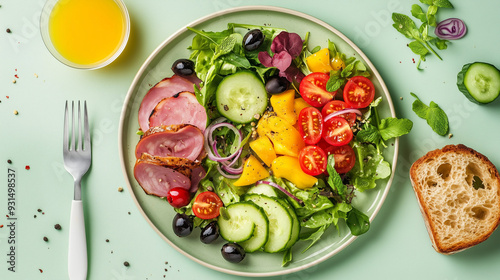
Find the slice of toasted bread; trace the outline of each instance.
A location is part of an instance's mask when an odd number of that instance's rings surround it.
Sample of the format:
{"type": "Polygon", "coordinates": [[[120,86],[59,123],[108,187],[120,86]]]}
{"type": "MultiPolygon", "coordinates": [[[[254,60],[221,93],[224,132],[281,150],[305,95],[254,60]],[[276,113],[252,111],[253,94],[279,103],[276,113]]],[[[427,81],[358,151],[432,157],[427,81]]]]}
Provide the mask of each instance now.
{"type": "Polygon", "coordinates": [[[432,151],[416,161],[410,168],[410,179],[420,207],[433,246],[437,252],[444,254],[452,254],[468,248],[480,243],[487,239],[500,223],[500,176],[494,165],[483,155],[463,145],[448,145],[441,149],[432,151]]]}

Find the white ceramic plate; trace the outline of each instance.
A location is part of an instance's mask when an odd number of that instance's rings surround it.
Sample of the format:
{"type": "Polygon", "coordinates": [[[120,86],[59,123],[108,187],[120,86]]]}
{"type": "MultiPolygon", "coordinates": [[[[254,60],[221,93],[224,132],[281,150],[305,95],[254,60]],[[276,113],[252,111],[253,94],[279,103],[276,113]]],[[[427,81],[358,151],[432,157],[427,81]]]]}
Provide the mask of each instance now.
{"type": "MultiPolygon", "coordinates": [[[[200,242],[198,229],[187,238],[179,238],[173,233],[171,224],[175,213],[171,206],[164,200],[157,197],[147,195],[134,179],[133,170],[135,159],[134,151],[139,138],[136,133],[139,127],[137,118],[139,106],[143,97],[151,87],[162,79],[173,74],[170,69],[172,64],[177,58],[188,58],[190,53],[187,49],[195,35],[184,27],[163,42],[148,58],[138,72],[129,90],[124,104],[120,122],[119,135],[119,143],[122,168],[131,194],[143,216],[157,233],[167,242],[180,252],[195,261],[210,268],[231,274],[247,276],[269,276],[286,274],[301,270],[319,263],[339,252],[355,240],[345,225],[340,225],[340,234],[332,227],[326,232],[321,240],[305,253],[301,253],[308,243],[299,241],[294,247],[293,262],[286,267],[282,267],[282,254],[269,254],[260,252],[249,254],[242,263],[234,264],[224,261],[219,250],[224,242],[220,240],[215,244],[206,245],[200,242]]],[[[308,15],[287,9],[267,6],[248,6],[222,11],[197,20],[187,26],[208,31],[218,31],[225,30],[230,22],[269,26],[286,28],[290,32],[295,32],[304,38],[306,32],[310,32],[310,47],[319,45],[326,47],[329,39],[335,43],[339,50],[349,56],[353,56],[365,63],[372,75],[371,79],[376,89],[376,96],[382,96],[383,100],[378,108],[381,117],[396,116],[388,90],[378,72],[362,51],[340,32],[326,23],[308,15]]],[[[393,175],[386,181],[379,180],[376,189],[357,194],[353,204],[369,216],[372,221],[382,205],[390,187],[393,175]]],[[[397,159],[398,139],[390,143],[384,153],[386,160],[390,162],[394,173],[397,159]]]]}

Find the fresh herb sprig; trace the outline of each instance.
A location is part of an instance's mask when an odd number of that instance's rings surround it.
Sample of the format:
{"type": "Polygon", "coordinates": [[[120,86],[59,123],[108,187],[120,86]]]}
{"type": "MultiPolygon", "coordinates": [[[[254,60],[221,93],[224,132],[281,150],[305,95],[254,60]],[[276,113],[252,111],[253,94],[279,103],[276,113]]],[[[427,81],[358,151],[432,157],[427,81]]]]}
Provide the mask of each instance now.
{"type": "Polygon", "coordinates": [[[417,29],[417,25],[409,16],[398,13],[393,13],[392,18],[394,22],[393,27],[399,32],[409,39],[414,40],[408,44],[408,45],[412,52],[420,56],[420,58],[417,64],[417,69],[420,69],[420,65],[421,61],[425,61],[428,54],[432,53],[441,60],[443,59],[438,54],[430,45],[433,45],[440,50],[446,49],[448,41],[435,37],[429,35],[429,26],[434,27],[437,25],[436,15],[439,8],[453,8],[453,6],[449,0],[420,0],[421,3],[428,5],[427,11],[424,11],[420,5],[416,4],[412,5],[411,12],[413,16],[421,21],[421,25],[417,29]]]}
{"type": "Polygon", "coordinates": [[[425,104],[418,98],[416,94],[410,93],[416,99],[412,105],[412,109],[420,118],[425,119],[430,127],[438,134],[442,136],[446,135],[449,129],[449,125],[448,118],[446,114],[435,102],[431,101],[428,107],[426,104],[425,104]]]}

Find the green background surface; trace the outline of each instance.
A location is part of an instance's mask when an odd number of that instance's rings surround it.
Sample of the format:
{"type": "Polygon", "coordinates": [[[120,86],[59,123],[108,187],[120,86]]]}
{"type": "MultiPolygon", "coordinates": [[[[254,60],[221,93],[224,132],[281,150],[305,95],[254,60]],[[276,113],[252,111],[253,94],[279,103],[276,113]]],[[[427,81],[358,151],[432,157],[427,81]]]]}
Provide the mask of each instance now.
{"type": "Polygon", "coordinates": [[[430,55],[422,65],[423,71],[416,70],[413,59],[418,60],[405,45],[410,42],[392,27],[391,12],[409,13],[414,1],[391,0],[385,1],[244,1],[240,0],[188,1],[125,0],[132,21],[131,38],[123,54],[112,64],[102,69],[91,71],[74,70],[56,61],[46,49],[38,32],[38,21],[44,1],[1,1],[0,10],[0,224],[5,226],[0,229],[0,279],[67,279],[67,252],[70,204],[73,194],[72,179],[62,166],[62,140],[63,108],[65,100],[87,100],[93,137],[93,161],[90,171],[83,181],[83,191],[89,255],[89,279],[234,279],[245,278],[217,272],[200,265],[177,252],[155,233],[138,211],[126,187],[119,160],[118,141],[118,127],[123,101],[133,78],[144,61],[157,46],[174,32],[200,17],[229,8],[247,5],[272,5],[296,10],[313,16],[328,23],[346,35],[367,55],[383,77],[392,97],[398,117],[413,119],[414,127],[409,135],[401,138],[397,170],[389,195],[368,232],[344,250],[321,264],[293,274],[268,278],[277,279],[330,279],[334,278],[411,279],[497,279],[500,272],[500,235],[497,230],[485,243],[451,256],[439,255],[431,246],[408,176],[410,164],[428,151],[449,144],[465,144],[488,156],[495,165],[500,166],[499,137],[500,100],[484,106],[471,104],[456,88],[456,75],[464,63],[482,60],[500,67],[500,58],[496,55],[500,37],[496,28],[500,1],[454,1],[455,9],[439,10],[438,21],[452,16],[464,19],[468,26],[468,34],[462,39],[451,43],[448,49],[440,52],[443,62],[430,55]],[[451,138],[439,136],[411,111],[412,91],[428,104],[431,100],[437,103],[449,114],[451,138]],[[16,273],[8,271],[7,168],[16,169],[16,273]],[[62,230],[54,230],[54,224],[61,224],[62,230]],[[123,265],[124,260],[130,262],[129,268],[123,265]],[[13,31],[9,34],[5,32],[8,27],[13,31]],[[126,190],[118,193],[119,186],[126,190]]]}

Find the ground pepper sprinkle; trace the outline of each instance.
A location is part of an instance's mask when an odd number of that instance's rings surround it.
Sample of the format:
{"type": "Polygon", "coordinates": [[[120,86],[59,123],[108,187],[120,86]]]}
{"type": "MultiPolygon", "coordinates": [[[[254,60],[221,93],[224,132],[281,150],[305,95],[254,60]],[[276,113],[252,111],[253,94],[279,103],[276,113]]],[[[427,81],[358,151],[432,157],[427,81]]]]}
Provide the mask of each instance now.
{"type": "Polygon", "coordinates": [[[57,230],[60,230],[61,229],[61,225],[59,224],[57,224],[53,227],[57,230]]]}
{"type": "Polygon", "coordinates": [[[8,159],[7,162],[9,164],[13,163],[12,162],[12,160],[8,159]]]}
{"type": "Polygon", "coordinates": [[[6,31],[8,33],[12,33],[11,29],[9,28],[7,28],[6,31]]]}
{"type": "Polygon", "coordinates": [[[41,269],[39,269],[40,273],[43,273],[43,270],[41,269]]]}
{"type": "Polygon", "coordinates": [[[125,261],[124,264],[125,267],[129,267],[130,265],[128,261],[125,261]]]}
{"type": "Polygon", "coordinates": [[[118,192],[123,192],[123,188],[121,187],[119,187],[118,190],[118,192]]]}
{"type": "Polygon", "coordinates": [[[46,242],[48,242],[48,238],[47,237],[43,237],[43,240],[46,242]]]}

